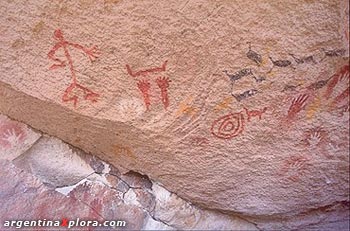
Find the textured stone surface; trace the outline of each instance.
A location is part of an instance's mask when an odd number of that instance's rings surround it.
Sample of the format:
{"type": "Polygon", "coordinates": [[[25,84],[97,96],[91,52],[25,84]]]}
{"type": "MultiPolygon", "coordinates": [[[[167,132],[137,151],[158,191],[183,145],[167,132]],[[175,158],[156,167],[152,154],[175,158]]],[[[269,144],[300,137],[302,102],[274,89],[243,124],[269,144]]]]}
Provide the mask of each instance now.
{"type": "Polygon", "coordinates": [[[76,184],[83,179],[94,173],[94,171],[88,163],[87,163],[70,149],[69,146],[61,141],[51,137],[43,137],[40,141],[33,146],[29,151],[14,160],[14,164],[25,170],[32,173],[40,178],[45,183],[51,184],[57,187],[59,187],[76,184]]]}
{"type": "MultiPolygon", "coordinates": [[[[177,228],[188,229],[194,228],[216,230],[221,229],[256,230],[255,225],[237,217],[224,215],[218,212],[212,212],[197,208],[154,183],[146,176],[133,171],[123,174],[116,167],[102,161],[95,156],[89,155],[76,148],[72,147],[53,137],[44,135],[41,139],[30,147],[28,151],[23,153],[11,162],[4,160],[0,161],[1,172],[0,177],[0,201],[3,205],[0,209],[0,224],[4,225],[6,220],[53,220],[62,223],[62,219],[74,220],[79,219],[102,221],[121,220],[126,222],[125,230],[173,230],[177,228]],[[194,226],[191,211],[201,215],[195,222],[194,226]]],[[[113,230],[111,227],[91,227],[78,230],[113,230]]],[[[35,227],[28,230],[45,230],[46,228],[35,227]]],[[[5,227],[0,226],[0,230],[12,230],[5,227]]],[[[7,120],[8,122],[15,123],[15,121],[7,120]]]]}
{"type": "Polygon", "coordinates": [[[153,188],[156,199],[155,218],[161,220],[167,224],[171,225],[177,229],[206,230],[258,230],[255,225],[237,217],[230,216],[210,211],[202,210],[195,206],[190,203],[183,200],[174,194],[171,193],[162,187],[154,183],[153,188]]]}
{"type": "Polygon", "coordinates": [[[7,116],[0,115],[0,159],[12,160],[19,156],[27,150],[36,142],[37,142],[41,135],[39,133],[35,132],[31,129],[30,129],[24,124],[13,121],[6,117],[7,116]]]}
{"type": "Polygon", "coordinates": [[[256,218],[286,219],[318,208],[322,208],[349,201],[349,29],[349,1],[287,1],[282,4],[276,1],[150,1],[64,1],[57,3],[42,0],[31,3],[16,1],[1,1],[0,30],[2,34],[0,47],[2,75],[0,81],[0,112],[94,154],[118,167],[122,174],[131,170],[148,176],[183,198],[202,206],[256,218]],[[54,54],[55,45],[63,45],[62,37],[71,43],[69,56],[60,49],[54,54]],[[148,84],[139,80],[150,81],[150,89],[147,96],[148,84]],[[71,97],[79,97],[75,107],[71,97]],[[98,45],[99,57],[95,51],[94,45],[98,45]],[[161,77],[171,78],[169,84],[161,77]]]}
{"type": "MultiPolygon", "coordinates": [[[[126,230],[139,230],[150,221],[145,211],[141,208],[124,203],[122,198],[114,191],[105,186],[95,182],[86,182],[77,186],[65,196],[58,192],[53,191],[53,189],[45,187],[40,181],[33,176],[17,168],[12,163],[1,161],[0,165],[3,170],[0,176],[0,201],[2,205],[0,209],[1,219],[1,230],[6,230],[2,225],[5,220],[37,220],[42,219],[61,220],[64,218],[71,220],[80,219],[104,221],[107,220],[123,220],[127,222],[126,230]]],[[[100,228],[94,228],[90,227],[90,229],[86,228],[82,228],[79,230],[103,230],[100,228]]],[[[36,230],[36,228],[32,228],[29,230],[36,230]]],[[[113,230],[111,227],[106,230],[113,230]]]]}

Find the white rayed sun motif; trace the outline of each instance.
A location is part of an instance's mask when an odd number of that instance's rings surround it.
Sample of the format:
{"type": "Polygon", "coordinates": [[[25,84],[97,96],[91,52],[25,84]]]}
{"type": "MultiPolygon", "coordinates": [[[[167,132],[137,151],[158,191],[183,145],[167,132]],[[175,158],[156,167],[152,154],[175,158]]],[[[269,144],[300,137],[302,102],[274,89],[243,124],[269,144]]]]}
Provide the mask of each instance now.
{"type": "Polygon", "coordinates": [[[133,98],[123,99],[118,102],[117,108],[118,110],[119,119],[124,122],[133,120],[134,119],[138,118],[141,114],[145,112],[145,110],[142,100],[141,102],[138,98],[132,97],[133,98]]]}
{"type": "Polygon", "coordinates": [[[308,140],[309,145],[313,147],[317,146],[322,140],[323,138],[321,132],[322,131],[313,131],[309,136],[307,142],[308,140]]]}

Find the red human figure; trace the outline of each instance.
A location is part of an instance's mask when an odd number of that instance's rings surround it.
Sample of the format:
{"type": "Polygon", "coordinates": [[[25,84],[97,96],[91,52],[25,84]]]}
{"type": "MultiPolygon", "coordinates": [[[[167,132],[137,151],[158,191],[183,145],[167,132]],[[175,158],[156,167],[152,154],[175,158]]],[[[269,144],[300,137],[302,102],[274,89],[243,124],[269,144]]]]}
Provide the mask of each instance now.
{"type": "Polygon", "coordinates": [[[302,94],[295,98],[294,98],[290,107],[288,111],[288,115],[287,118],[289,119],[293,119],[296,115],[298,113],[304,108],[309,97],[307,94],[302,94]]]}
{"type": "Polygon", "coordinates": [[[85,100],[89,100],[95,103],[100,94],[95,93],[89,89],[79,84],[78,83],[75,70],[74,69],[73,61],[71,56],[69,52],[69,48],[70,46],[83,51],[88,57],[90,61],[94,61],[98,56],[99,54],[96,46],[89,48],[84,47],[78,44],[66,41],[61,30],[57,29],[54,33],[54,37],[57,41],[53,48],[48,52],[48,58],[56,62],[56,63],[51,66],[49,70],[67,66],[66,62],[56,57],[55,56],[56,51],[62,48],[65,56],[68,63],[71,74],[72,82],[65,91],[62,99],[64,102],[73,101],[75,107],[78,101],[78,96],[74,92],[74,90],[79,90],[83,92],[85,100]]]}
{"type": "Polygon", "coordinates": [[[165,110],[169,106],[169,102],[167,90],[169,86],[169,82],[172,82],[166,77],[158,77],[156,81],[159,88],[160,88],[161,92],[161,97],[165,110]]]}
{"type": "Polygon", "coordinates": [[[143,96],[144,100],[147,110],[149,110],[149,107],[151,103],[150,102],[150,94],[149,94],[151,83],[150,85],[149,81],[145,80],[140,80],[137,84],[137,85],[143,96]]]}

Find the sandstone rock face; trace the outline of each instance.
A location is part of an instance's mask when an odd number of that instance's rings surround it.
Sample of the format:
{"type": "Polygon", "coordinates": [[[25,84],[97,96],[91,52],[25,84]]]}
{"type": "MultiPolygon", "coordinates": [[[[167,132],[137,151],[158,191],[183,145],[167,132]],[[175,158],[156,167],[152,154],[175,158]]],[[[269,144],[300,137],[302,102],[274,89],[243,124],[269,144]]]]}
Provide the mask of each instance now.
{"type": "MultiPolygon", "coordinates": [[[[187,202],[148,179],[148,177],[135,172],[130,172],[123,174],[116,168],[102,161],[95,156],[89,155],[53,137],[44,135],[38,141],[12,161],[6,160],[0,160],[0,166],[2,170],[0,174],[0,230],[13,230],[13,228],[5,225],[7,221],[19,220],[23,221],[40,220],[50,220],[59,222],[59,227],[50,227],[50,230],[61,230],[66,228],[63,224],[63,220],[74,221],[78,219],[82,220],[103,222],[108,221],[125,221],[126,225],[121,228],[127,230],[161,230],[188,229],[198,228],[212,230],[224,229],[247,230],[257,230],[255,225],[235,216],[224,215],[218,212],[214,212],[201,209],[187,202]],[[192,217],[193,212],[199,215],[194,221],[192,217]]],[[[79,230],[116,230],[112,227],[93,227],[79,227],[79,230]]],[[[6,122],[22,127],[26,125],[5,118],[6,122]]],[[[48,227],[29,227],[28,230],[48,230],[48,227]]],[[[28,134],[33,133],[32,129],[27,129],[28,134]]],[[[17,143],[18,147],[22,147],[22,143],[17,143]]]]}
{"type": "MultiPolygon", "coordinates": [[[[135,186],[127,184],[124,178],[131,179],[134,171],[146,175],[177,195],[200,206],[248,217],[262,228],[292,228],[296,217],[308,214],[319,223],[318,212],[320,208],[341,211],[348,206],[349,192],[349,1],[307,0],[279,2],[275,1],[150,1],[65,1],[58,3],[43,0],[30,3],[19,1],[1,1],[1,43],[0,112],[93,154],[117,167],[119,172],[111,176],[101,177],[105,168],[101,165],[81,166],[72,179],[64,178],[61,182],[47,176],[46,181],[58,187],[64,182],[72,183],[88,175],[99,182],[112,181],[113,187],[125,192],[129,199],[143,194],[127,187],[151,188],[141,176],[135,186]],[[286,222],[281,227],[281,219],[286,222]]],[[[17,164],[31,162],[39,173],[48,164],[40,162],[42,153],[38,152],[39,160],[33,155],[20,157],[17,164]]],[[[185,209],[191,227],[206,228],[196,221],[200,216],[196,210],[185,209]]],[[[146,194],[141,205],[150,208],[157,205],[146,194]]],[[[19,157],[14,150],[5,160],[19,157]]],[[[19,141],[24,138],[14,129],[19,141]]],[[[10,145],[0,142],[3,150],[10,145]]]]}

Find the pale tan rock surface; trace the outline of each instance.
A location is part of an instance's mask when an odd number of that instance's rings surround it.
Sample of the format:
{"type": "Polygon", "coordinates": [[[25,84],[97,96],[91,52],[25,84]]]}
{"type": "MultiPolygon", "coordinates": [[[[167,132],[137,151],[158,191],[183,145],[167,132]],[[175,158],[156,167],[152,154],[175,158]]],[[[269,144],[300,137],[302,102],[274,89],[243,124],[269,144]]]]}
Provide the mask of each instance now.
{"type": "Polygon", "coordinates": [[[1,1],[1,43],[0,112],[91,153],[116,166],[124,173],[130,170],[146,175],[180,197],[205,207],[260,219],[287,219],[311,211],[349,201],[349,8],[348,1],[257,1],[103,1],[70,1],[54,2],[41,0],[29,3],[18,1],[1,1]],[[49,52],[66,42],[72,42],[65,54],[62,48],[55,53],[49,52]],[[75,95],[80,99],[76,102],[67,100],[75,95]],[[99,54],[94,49],[94,45],[98,46],[99,54]]]}

